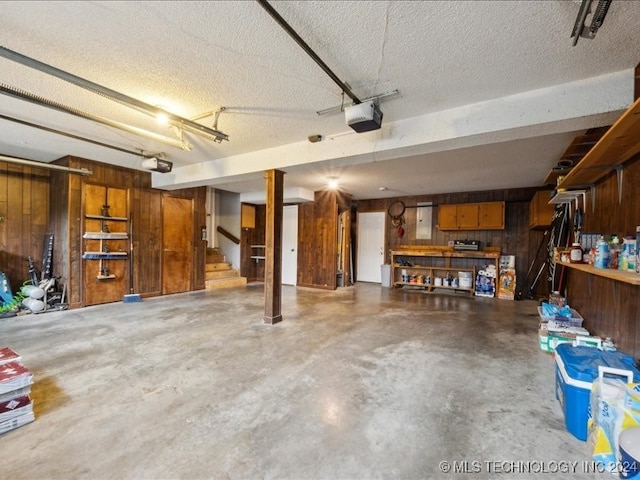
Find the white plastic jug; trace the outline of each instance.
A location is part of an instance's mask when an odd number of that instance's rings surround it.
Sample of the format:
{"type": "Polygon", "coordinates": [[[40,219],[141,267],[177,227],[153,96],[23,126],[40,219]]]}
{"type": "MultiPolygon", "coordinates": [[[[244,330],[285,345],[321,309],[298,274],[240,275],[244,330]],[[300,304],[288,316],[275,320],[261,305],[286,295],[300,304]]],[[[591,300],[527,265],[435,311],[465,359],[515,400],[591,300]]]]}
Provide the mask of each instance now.
{"type": "Polygon", "coordinates": [[[627,479],[631,478],[640,479],[640,427],[632,427],[622,431],[619,436],[620,470],[620,478],[627,479]]]}

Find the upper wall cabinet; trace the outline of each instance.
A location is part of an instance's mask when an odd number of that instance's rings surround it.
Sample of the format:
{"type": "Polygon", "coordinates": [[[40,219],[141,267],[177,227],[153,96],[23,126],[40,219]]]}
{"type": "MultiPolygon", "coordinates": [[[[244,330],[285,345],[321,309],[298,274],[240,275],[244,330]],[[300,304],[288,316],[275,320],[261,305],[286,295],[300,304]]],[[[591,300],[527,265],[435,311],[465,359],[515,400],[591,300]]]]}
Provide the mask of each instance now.
{"type": "Polygon", "coordinates": [[[489,202],[457,204],[448,204],[438,206],[438,228],[441,230],[497,230],[505,228],[505,201],[499,202],[489,202]]]}
{"type": "Polygon", "coordinates": [[[547,190],[545,191],[540,191],[536,192],[530,203],[529,212],[529,225],[530,229],[544,229],[550,227],[554,212],[555,205],[549,203],[552,191],[547,190]]]}

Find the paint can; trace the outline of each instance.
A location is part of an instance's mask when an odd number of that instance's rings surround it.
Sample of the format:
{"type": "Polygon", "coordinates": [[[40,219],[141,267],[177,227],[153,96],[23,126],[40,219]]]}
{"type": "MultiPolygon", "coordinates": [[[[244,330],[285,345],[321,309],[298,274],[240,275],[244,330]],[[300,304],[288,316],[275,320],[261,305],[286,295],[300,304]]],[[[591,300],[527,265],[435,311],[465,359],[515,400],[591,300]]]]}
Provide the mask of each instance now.
{"type": "Polygon", "coordinates": [[[464,272],[460,271],[462,272],[458,272],[459,282],[459,286],[462,288],[471,288],[472,286],[472,272],[464,272]]]}
{"type": "Polygon", "coordinates": [[[624,430],[620,433],[618,441],[619,447],[620,469],[620,478],[626,479],[633,478],[640,479],[640,427],[632,427],[624,430]]]}

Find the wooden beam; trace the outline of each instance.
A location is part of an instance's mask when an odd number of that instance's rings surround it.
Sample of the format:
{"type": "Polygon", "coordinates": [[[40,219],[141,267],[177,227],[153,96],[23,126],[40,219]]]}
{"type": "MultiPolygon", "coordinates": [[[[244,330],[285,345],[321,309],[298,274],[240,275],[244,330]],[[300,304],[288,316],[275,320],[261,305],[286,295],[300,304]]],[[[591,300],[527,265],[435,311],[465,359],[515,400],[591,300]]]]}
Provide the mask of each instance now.
{"type": "Polygon", "coordinates": [[[281,308],[281,298],[282,286],[281,281],[282,273],[281,269],[282,261],[282,235],[283,213],[283,185],[284,171],[271,169],[266,172],[266,199],[265,260],[265,309],[263,323],[274,324],[282,321],[281,308]]]}

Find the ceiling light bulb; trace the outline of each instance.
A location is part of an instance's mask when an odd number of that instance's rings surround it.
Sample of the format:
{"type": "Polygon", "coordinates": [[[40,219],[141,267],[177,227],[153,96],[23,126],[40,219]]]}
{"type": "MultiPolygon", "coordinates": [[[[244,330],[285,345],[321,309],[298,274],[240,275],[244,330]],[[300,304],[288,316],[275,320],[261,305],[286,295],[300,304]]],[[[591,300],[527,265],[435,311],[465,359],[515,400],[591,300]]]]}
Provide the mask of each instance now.
{"type": "Polygon", "coordinates": [[[160,112],[156,114],[156,119],[159,124],[164,125],[168,125],[169,121],[167,114],[163,113],[164,112],[160,112]]]}
{"type": "Polygon", "coordinates": [[[329,188],[332,189],[337,189],[338,187],[338,181],[335,179],[331,179],[328,184],[329,188]]]}

